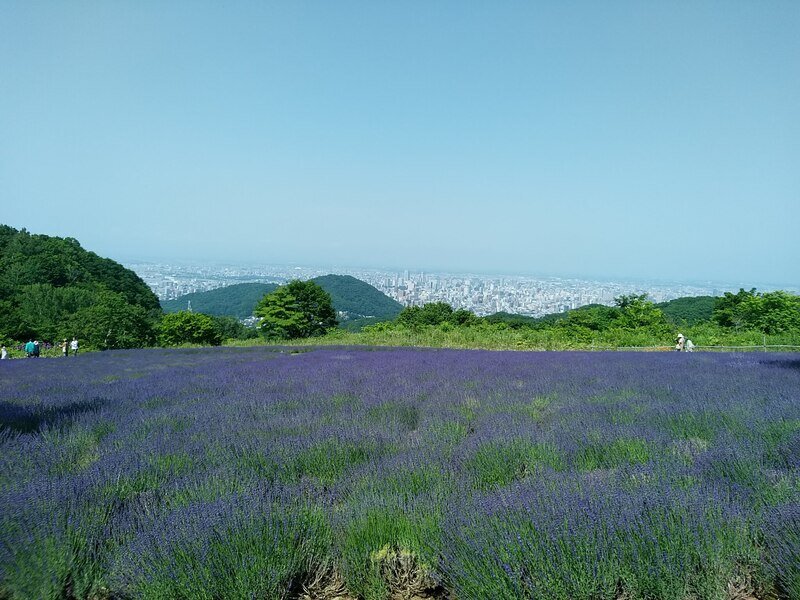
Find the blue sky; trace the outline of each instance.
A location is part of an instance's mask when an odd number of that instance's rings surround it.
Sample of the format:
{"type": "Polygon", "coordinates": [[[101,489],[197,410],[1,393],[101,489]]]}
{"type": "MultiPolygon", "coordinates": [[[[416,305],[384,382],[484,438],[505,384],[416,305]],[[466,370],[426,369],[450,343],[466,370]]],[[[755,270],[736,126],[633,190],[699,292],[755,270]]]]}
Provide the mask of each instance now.
{"type": "Polygon", "coordinates": [[[76,237],[86,248],[119,260],[158,258],[228,262],[365,266],[614,277],[800,285],[800,2],[781,2],[185,2],[45,2],[0,1],[0,222],[33,232],[76,237]]]}

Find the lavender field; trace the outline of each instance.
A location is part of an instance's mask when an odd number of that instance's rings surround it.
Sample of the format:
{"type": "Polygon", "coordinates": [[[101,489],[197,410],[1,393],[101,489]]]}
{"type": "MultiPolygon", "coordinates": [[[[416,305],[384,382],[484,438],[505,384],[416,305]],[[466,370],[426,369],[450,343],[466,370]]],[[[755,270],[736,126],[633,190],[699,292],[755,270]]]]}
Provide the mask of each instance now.
{"type": "Polygon", "coordinates": [[[587,600],[800,599],[800,360],[795,354],[539,353],[368,348],[271,348],[115,351],[74,358],[2,361],[0,376],[0,599],[94,598],[213,599],[332,598],[583,599],[587,600]]]}

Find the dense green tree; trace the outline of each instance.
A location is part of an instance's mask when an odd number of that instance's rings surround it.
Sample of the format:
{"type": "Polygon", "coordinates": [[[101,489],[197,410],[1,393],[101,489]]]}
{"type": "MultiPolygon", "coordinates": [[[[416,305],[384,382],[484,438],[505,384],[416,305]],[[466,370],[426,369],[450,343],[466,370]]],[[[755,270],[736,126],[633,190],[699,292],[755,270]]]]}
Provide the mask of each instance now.
{"type": "Polygon", "coordinates": [[[625,329],[649,328],[666,330],[668,326],[664,313],[649,300],[647,294],[633,295],[623,295],[615,299],[615,303],[620,311],[616,324],[625,329]]]}
{"type": "Polygon", "coordinates": [[[405,307],[395,320],[396,324],[401,327],[416,329],[429,326],[448,327],[473,326],[481,322],[471,311],[464,309],[455,310],[448,304],[441,301],[418,306],[405,307]]]}
{"type": "Polygon", "coordinates": [[[59,337],[66,338],[77,336],[84,347],[96,349],[132,348],[152,345],[155,341],[155,335],[151,313],[140,306],[129,303],[122,294],[104,291],[95,296],[92,305],[81,308],[71,315],[66,325],[61,326],[59,337]]]}
{"type": "Polygon", "coordinates": [[[567,329],[583,329],[597,332],[606,330],[612,327],[620,318],[621,314],[621,310],[617,308],[600,305],[595,305],[577,310],[572,310],[567,313],[565,318],[557,322],[556,325],[567,329]]]}
{"type": "Polygon", "coordinates": [[[256,307],[254,314],[261,319],[259,327],[263,335],[269,339],[296,339],[324,335],[328,330],[337,326],[336,314],[329,294],[313,281],[294,280],[265,295],[256,307]]]}
{"type": "Polygon", "coordinates": [[[715,322],[724,327],[740,328],[747,327],[741,307],[742,303],[751,298],[756,297],[756,288],[747,291],[740,287],[740,291],[735,294],[727,292],[721,297],[717,299],[714,305],[712,317],[715,322]]]}
{"type": "Polygon", "coordinates": [[[211,316],[201,313],[186,311],[179,312],[166,314],[162,317],[158,330],[158,340],[161,345],[168,346],[173,346],[185,344],[217,345],[222,343],[222,333],[211,316]]]}
{"type": "Polygon", "coordinates": [[[88,287],[55,287],[50,284],[32,284],[21,287],[12,321],[15,325],[12,336],[18,339],[23,339],[33,337],[53,341],[62,333],[66,322],[80,309],[90,307],[98,301],[98,295],[102,290],[92,289],[88,287]]]}
{"type": "Polygon", "coordinates": [[[254,327],[248,327],[236,318],[228,316],[220,316],[210,315],[214,321],[215,327],[219,330],[222,340],[231,339],[243,340],[256,338],[260,335],[254,327]]]}
{"type": "Polygon", "coordinates": [[[486,316],[481,319],[487,323],[496,325],[498,324],[502,324],[507,327],[513,329],[532,328],[537,326],[538,322],[536,318],[528,316],[512,314],[507,312],[502,311],[486,316]]]}
{"type": "Polygon", "coordinates": [[[449,304],[442,302],[435,302],[426,304],[422,306],[411,306],[404,308],[395,321],[400,325],[408,327],[435,326],[450,321],[454,313],[453,309],[449,304]]]}
{"type": "Polygon", "coordinates": [[[766,334],[774,334],[783,333],[800,329],[800,297],[783,291],[747,294],[738,304],[734,313],[736,321],[748,329],[754,329],[766,334]]]}
{"type": "Polygon", "coordinates": [[[457,309],[451,314],[450,321],[453,325],[462,326],[468,326],[477,324],[479,320],[473,312],[466,309],[457,309]]]}

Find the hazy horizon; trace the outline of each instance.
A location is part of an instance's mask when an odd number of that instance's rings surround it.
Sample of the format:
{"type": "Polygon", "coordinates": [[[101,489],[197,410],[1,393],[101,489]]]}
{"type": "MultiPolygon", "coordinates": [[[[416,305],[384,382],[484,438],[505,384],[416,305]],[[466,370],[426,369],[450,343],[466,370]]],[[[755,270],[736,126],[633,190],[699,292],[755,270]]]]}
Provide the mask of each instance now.
{"type": "Polygon", "coordinates": [[[669,279],[581,273],[555,273],[500,270],[488,271],[450,269],[446,268],[392,265],[340,264],[312,263],[272,263],[261,261],[229,261],[182,259],[163,257],[120,257],[119,262],[126,265],[163,265],[193,267],[195,266],[256,268],[275,268],[328,271],[332,274],[345,274],[352,271],[363,271],[400,273],[404,271],[414,274],[425,273],[435,275],[471,276],[486,277],[514,277],[587,281],[665,285],[669,284],[707,286],[750,289],[755,287],[760,291],[783,289],[796,292],[800,287],[790,282],[744,280],[740,281],[707,279],[669,279]]]}
{"type": "Polygon", "coordinates": [[[0,165],[0,222],[35,233],[77,238],[85,248],[113,259],[159,257],[200,262],[321,265],[563,277],[632,280],[800,284],[800,77],[800,3],[515,3],[465,5],[457,2],[386,4],[359,2],[242,2],[223,6],[179,1],[168,3],[5,3],[0,15],[0,165]]]}

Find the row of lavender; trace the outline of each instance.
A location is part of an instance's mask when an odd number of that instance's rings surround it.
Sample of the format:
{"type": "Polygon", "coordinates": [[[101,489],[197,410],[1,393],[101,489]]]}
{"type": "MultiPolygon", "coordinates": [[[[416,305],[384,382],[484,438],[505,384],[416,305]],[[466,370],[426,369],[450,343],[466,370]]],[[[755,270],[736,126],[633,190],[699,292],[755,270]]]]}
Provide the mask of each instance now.
{"type": "Polygon", "coordinates": [[[10,361],[0,372],[0,598],[295,598],[313,582],[342,582],[354,597],[384,599],[400,583],[459,598],[668,599],[727,598],[732,585],[786,598],[800,599],[800,361],[792,355],[531,353],[399,349],[331,348],[300,352],[271,348],[212,350],[144,350],[85,355],[73,361],[10,361]]]}

